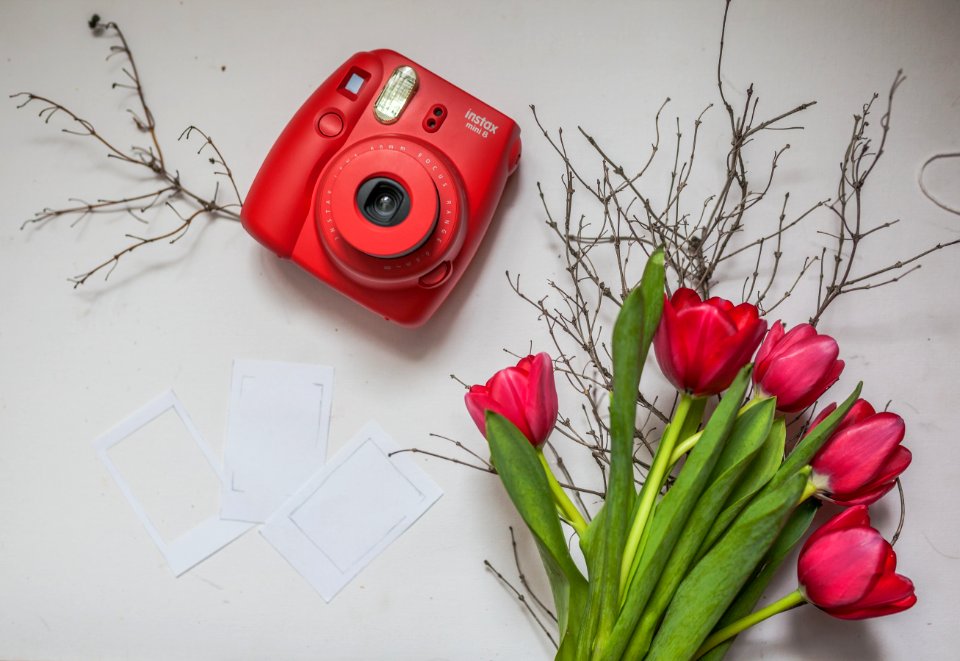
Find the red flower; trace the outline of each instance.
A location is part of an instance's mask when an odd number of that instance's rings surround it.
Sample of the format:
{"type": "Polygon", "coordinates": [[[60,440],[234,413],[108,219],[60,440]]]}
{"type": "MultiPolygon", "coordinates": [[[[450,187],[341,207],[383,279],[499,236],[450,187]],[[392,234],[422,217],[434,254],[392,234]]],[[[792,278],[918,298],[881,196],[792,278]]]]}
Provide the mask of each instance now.
{"type": "Polygon", "coordinates": [[[837,359],[839,348],[836,341],[830,336],[819,334],[811,324],[800,324],[785,334],[783,324],[778,321],[771,328],[757,353],[753,378],[754,382],[764,394],[776,396],[778,410],[785,412],[795,412],[803,410],[819,398],[838,379],[845,362],[837,359]]]}
{"type": "Polygon", "coordinates": [[[473,385],[465,396],[465,402],[469,413],[481,432],[485,435],[485,412],[491,410],[507,418],[537,447],[544,443],[552,430],[558,413],[558,403],[551,357],[545,353],[540,353],[535,356],[528,356],[520,360],[516,366],[503,369],[492,376],[485,385],[473,385]]]}
{"type": "MultiPolygon", "coordinates": [[[[901,416],[887,412],[877,413],[869,403],[861,399],[856,402],[812,461],[813,481],[825,498],[844,506],[873,503],[893,488],[896,479],[910,464],[912,456],[908,449],[900,445],[904,436],[905,426],[901,416]]],[[[811,429],[837,407],[831,403],[813,422],[811,429]]]]}
{"type": "Polygon", "coordinates": [[[845,510],[814,532],[802,548],[798,563],[798,575],[801,591],[805,599],[831,615],[843,619],[862,619],[886,615],[905,610],[917,602],[913,584],[909,579],[896,573],[896,555],[891,546],[870,524],[867,507],[861,505],[845,510]]]}
{"type": "Polygon", "coordinates": [[[760,319],[756,308],[748,302],[735,306],[729,301],[716,297],[703,301],[695,291],[681,287],[672,297],[665,300],[662,318],[654,340],[656,357],[663,373],[675,387],[698,396],[717,394],[728,387],[741,367],[747,363],[759,344],[766,329],[766,322],[760,319]]]}

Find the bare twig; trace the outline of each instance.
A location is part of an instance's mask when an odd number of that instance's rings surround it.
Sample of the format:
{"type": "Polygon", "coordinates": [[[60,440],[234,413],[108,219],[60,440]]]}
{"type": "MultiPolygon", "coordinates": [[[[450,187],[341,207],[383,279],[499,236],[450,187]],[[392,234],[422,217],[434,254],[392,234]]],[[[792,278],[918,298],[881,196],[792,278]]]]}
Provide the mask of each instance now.
{"type": "MultiPolygon", "coordinates": [[[[387,456],[392,456],[403,453],[420,454],[432,457],[491,474],[496,474],[497,472],[493,466],[484,461],[484,465],[478,465],[439,453],[425,450],[415,447],[404,448],[390,452],[387,456]]],[[[585,493],[598,496],[604,496],[603,492],[558,481],[561,487],[580,493],[585,493]]],[[[431,434],[433,437],[438,435],[431,434]]]]}
{"type": "Polygon", "coordinates": [[[514,529],[511,525],[509,528],[514,558],[519,579],[522,585],[530,595],[535,602],[554,622],[558,621],[556,614],[548,607],[544,603],[531,588],[527,582],[523,571],[521,567],[514,529]]]}
{"type": "MultiPolygon", "coordinates": [[[[886,107],[880,119],[879,138],[874,146],[875,138],[868,133],[869,120],[879,95],[875,94],[863,105],[860,114],[854,115],[852,130],[841,162],[836,199],[829,207],[836,221],[836,231],[830,235],[835,241],[831,271],[828,278],[821,265],[820,285],[816,310],[809,320],[814,326],[818,323],[829,306],[845,294],[881,287],[898,281],[921,267],[920,260],[932,253],[960,243],[960,239],[938,243],[911,256],[899,259],[892,263],[860,275],[854,274],[854,267],[864,239],[897,223],[897,220],[881,223],[871,228],[865,228],[863,194],[868,180],[884,153],[891,125],[893,103],[897,90],[906,79],[902,71],[898,71],[886,97],[886,107]],[[908,269],[891,277],[879,278],[911,265],[908,269]]],[[[931,197],[923,182],[923,173],[928,164],[941,157],[951,157],[950,153],[932,157],[926,161],[921,169],[919,183],[922,192],[936,204],[948,211],[953,211],[931,197]]]]}
{"type": "Polygon", "coordinates": [[[900,477],[896,478],[896,482],[899,498],[900,513],[897,527],[894,534],[891,539],[891,546],[895,545],[901,534],[905,523],[906,509],[905,494],[900,477]]]}
{"type": "Polygon", "coordinates": [[[72,226],[93,214],[122,212],[131,215],[141,224],[149,222],[138,214],[162,206],[170,207],[182,222],[174,228],[152,237],[125,234],[132,242],[109,258],[84,273],[69,279],[76,289],[96,273],[103,272],[106,280],[123,257],[146,245],[168,241],[172,243],[183,237],[195,219],[204,216],[238,220],[242,199],[232,173],[219,148],[207,134],[194,126],[188,127],[179,138],[189,140],[193,132],[205,139],[197,154],[209,147],[213,153],[209,160],[217,169],[213,174],[225,177],[231,185],[236,202],[221,203],[217,200],[219,184],[215,186],[211,197],[184,185],[177,171],[171,169],[165,158],[158,135],[155,117],[148,103],[134,56],[126,36],[116,22],[102,22],[99,16],[94,15],[87,24],[96,36],[109,35],[120,42],[109,47],[108,61],[118,55],[124,61],[120,69],[125,81],[113,83],[113,88],[132,91],[136,99],[136,108],[128,108],[127,112],[138,130],[149,135],[149,146],[134,144],[125,149],[68,107],[48,97],[30,92],[20,92],[10,96],[19,101],[17,108],[38,104],[40,108],[38,115],[46,124],[59,115],[67,119],[67,125],[60,130],[66,134],[92,139],[106,149],[106,157],[127,165],[148,170],[158,187],[150,192],[118,195],[89,202],[75,198],[71,200],[78,203],[58,208],[45,208],[23,223],[23,227],[66,216],[75,216],[72,226]],[[180,214],[171,203],[175,200],[192,208],[185,214],[180,214]]]}
{"type": "Polygon", "coordinates": [[[105,269],[105,280],[110,275],[122,257],[143,246],[162,241],[176,242],[185,235],[194,219],[207,211],[199,208],[187,217],[181,217],[182,223],[173,229],[163,234],[149,238],[137,236],[132,234],[125,234],[126,238],[135,241],[108,259],[84,273],[70,279],[75,288],[81,286],[92,276],[105,269]]]}
{"type": "Polygon", "coordinates": [[[491,571],[492,571],[501,582],[505,586],[512,592],[523,605],[534,620],[550,641],[554,648],[558,647],[556,640],[544,623],[531,606],[527,600],[525,595],[521,592],[504,577],[489,561],[485,559],[483,564],[491,571]]]}
{"type": "MultiPolygon", "coordinates": [[[[725,158],[717,184],[711,176],[707,195],[691,203],[689,191],[704,158],[696,157],[710,104],[690,124],[676,117],[673,138],[665,136],[666,149],[662,148],[660,119],[667,102],[656,111],[650,150],[633,165],[615,152],[623,147],[604,145],[584,127],[576,127],[597,162],[593,171],[573,159],[563,129],[547,129],[532,105],[533,120],[558,160],[559,186],[552,196],[537,182],[544,223],[558,245],[560,276],[550,279],[539,292],[523,285],[519,273],[505,273],[512,292],[534,310],[550,336],[555,373],[579,402],[576,416],[558,415],[553,436],[571,441],[574,452],[588,453],[606,489],[610,460],[609,396],[613,385],[612,359],[607,337],[621,305],[639,279],[644,259],[657,247],[664,248],[668,294],[682,287],[693,288],[703,299],[712,295],[714,287],[730,280],[734,265],[753,266],[746,276],[736,275],[743,301],[752,301],[764,316],[778,309],[805,279],[818,282],[816,308],[810,320],[815,325],[836,300],[847,293],[889,285],[920,268],[923,257],[960,243],[960,239],[947,240],[883,266],[860,269],[865,239],[888,235],[901,219],[866,219],[863,200],[865,186],[886,150],[894,98],[905,77],[898,71],[888,92],[877,136],[871,126],[877,94],[859,109],[844,148],[835,195],[796,203],[782,187],[777,172],[791,145],[782,143],[766,154],[758,155],[755,145],[767,131],[799,131],[796,117],[817,103],[809,100],[765,117],[752,83],[736,101],[724,83],[723,68],[730,0],[726,1],[716,71],[716,85],[724,121],[725,158]],[[809,255],[794,255],[798,244],[787,235],[824,210],[836,224],[824,233],[834,244],[809,255]],[[666,175],[660,185],[650,183],[654,165],[662,166],[666,175]],[[768,211],[774,200],[780,214],[768,211]]],[[[634,446],[634,481],[640,485],[646,478],[658,435],[669,420],[672,408],[638,391],[634,446]]],[[[960,153],[938,154],[925,161],[919,175],[920,190],[937,206],[954,214],[959,212],[931,195],[923,180],[928,165],[942,158],[960,157],[960,153]]],[[[585,512],[584,502],[558,448],[550,444],[553,460],[585,512]]],[[[806,412],[789,422],[793,442],[801,438],[810,419],[806,412]]],[[[900,537],[906,515],[903,486],[897,479],[901,515],[892,542],[900,537]]],[[[527,587],[511,529],[517,570],[523,587],[527,587]]]]}

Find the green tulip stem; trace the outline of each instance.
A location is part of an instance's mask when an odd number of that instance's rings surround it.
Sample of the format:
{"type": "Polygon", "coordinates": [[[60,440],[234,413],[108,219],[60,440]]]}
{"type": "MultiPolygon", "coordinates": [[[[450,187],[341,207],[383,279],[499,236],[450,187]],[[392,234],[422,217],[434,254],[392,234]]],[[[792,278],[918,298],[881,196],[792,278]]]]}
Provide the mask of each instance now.
{"type": "Polygon", "coordinates": [[[673,466],[671,459],[685,420],[695,400],[690,394],[682,393],[672,420],[665,430],[658,447],[651,467],[641,489],[639,505],[629,531],[621,563],[620,586],[620,596],[623,600],[633,571],[635,559],[639,558],[639,547],[656,500],[669,470],[673,466]]]}
{"type": "Polygon", "coordinates": [[[775,602],[738,620],[715,632],[706,639],[693,658],[698,659],[712,649],[727,640],[737,635],[746,629],[775,615],[792,609],[805,604],[806,600],[798,589],[775,602]]]}
{"type": "Polygon", "coordinates": [[[566,493],[556,479],[543,453],[541,448],[537,448],[537,454],[543,468],[555,503],[562,518],[574,528],[578,535],[582,537],[586,530],[587,524],[582,515],[569,498],[566,493]]]}
{"type": "MultiPolygon", "coordinates": [[[[671,470],[675,466],[678,461],[687,453],[693,449],[703,434],[703,429],[677,444],[671,456],[670,463],[671,470]]],[[[752,407],[769,397],[758,392],[738,411],[737,417],[739,418],[752,407]]]]}
{"type": "Polygon", "coordinates": [[[704,431],[701,430],[676,445],[676,446],[670,460],[670,466],[672,467],[688,452],[695,446],[700,439],[704,431]]]}

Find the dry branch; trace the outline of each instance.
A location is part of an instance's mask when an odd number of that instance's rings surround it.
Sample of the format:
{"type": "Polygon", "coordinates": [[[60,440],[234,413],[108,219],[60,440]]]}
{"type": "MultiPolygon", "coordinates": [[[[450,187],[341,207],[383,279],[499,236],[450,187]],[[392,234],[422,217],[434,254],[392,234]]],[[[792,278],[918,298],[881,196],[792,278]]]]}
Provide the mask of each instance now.
{"type": "Polygon", "coordinates": [[[94,15],[87,24],[94,35],[115,38],[119,43],[110,44],[107,61],[120,56],[123,82],[113,82],[112,87],[134,93],[135,106],[126,110],[138,131],[150,137],[148,146],[133,144],[125,148],[67,106],[48,97],[30,92],[20,92],[10,96],[19,101],[17,108],[39,105],[38,116],[48,125],[54,117],[63,116],[67,123],[60,131],[69,135],[92,139],[105,149],[107,157],[137,170],[146,169],[154,189],[149,192],[138,192],[97,198],[95,203],[71,197],[73,204],[57,208],[44,208],[22,224],[22,228],[62,217],[74,217],[71,227],[94,214],[113,213],[126,213],[142,224],[151,224],[143,215],[149,209],[168,207],[181,222],[172,229],[150,236],[128,233],[124,235],[130,242],[111,256],[85,272],[68,279],[76,288],[86,283],[93,275],[103,272],[106,281],[123,257],[144,246],[166,242],[173,243],[183,238],[195,220],[201,216],[238,220],[242,199],[231,169],[211,137],[196,127],[190,126],[181,133],[179,140],[190,140],[195,133],[203,139],[198,154],[209,148],[213,155],[207,159],[215,167],[214,176],[223,178],[229,183],[235,202],[218,201],[220,186],[216,181],[210,196],[184,184],[178,171],[169,167],[158,136],[156,119],[148,103],[134,56],[124,33],[115,22],[102,22],[99,16],[94,15]],[[179,204],[183,210],[179,210],[173,203],[179,204]]]}

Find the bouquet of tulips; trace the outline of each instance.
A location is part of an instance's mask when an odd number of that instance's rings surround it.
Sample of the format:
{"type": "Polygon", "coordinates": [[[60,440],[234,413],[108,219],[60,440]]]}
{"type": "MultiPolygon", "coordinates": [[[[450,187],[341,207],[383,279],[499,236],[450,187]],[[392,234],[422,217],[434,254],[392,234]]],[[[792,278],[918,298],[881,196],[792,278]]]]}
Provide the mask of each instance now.
{"type": "Polygon", "coordinates": [[[905,427],[899,415],[877,411],[859,397],[860,385],[840,405],[830,404],[813,420],[806,435],[788,452],[785,415],[805,411],[837,380],[843,368],[836,341],[804,323],[787,332],[779,321],[769,329],[754,306],[714,298],[704,301],[689,288],[664,296],[664,254],[659,250],[649,258],[641,280],[625,300],[613,330],[613,389],[610,395],[610,460],[604,505],[588,524],[556,479],[542,451],[559,414],[552,362],[547,354],[532,355],[495,374],[485,385],[472,386],[466,396],[467,409],[488,441],[493,465],[536,543],[553,592],[560,637],[556,659],[599,660],[652,660],[721,659],[738,633],[777,613],[808,603],[840,619],[860,619],[900,612],[916,602],[912,581],[897,573],[893,547],[870,524],[867,507],[890,490],[912,457],[901,444],[905,427]],[[663,374],[680,393],[638,493],[634,457],[640,376],[651,344],[663,374]],[[798,557],[798,589],[758,610],[754,610],[773,574],[804,536],[823,500],[846,508],[807,537],[798,557]],[[570,526],[579,538],[580,562],[572,556],[561,522],[570,526]],[[719,403],[704,420],[707,404],[719,395],[719,403]]]}

